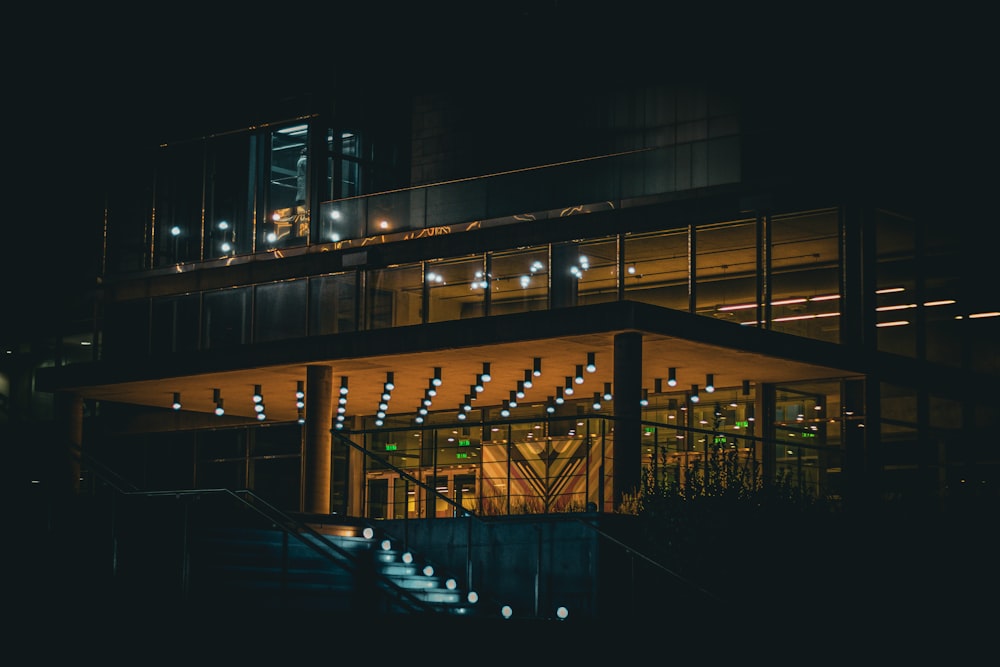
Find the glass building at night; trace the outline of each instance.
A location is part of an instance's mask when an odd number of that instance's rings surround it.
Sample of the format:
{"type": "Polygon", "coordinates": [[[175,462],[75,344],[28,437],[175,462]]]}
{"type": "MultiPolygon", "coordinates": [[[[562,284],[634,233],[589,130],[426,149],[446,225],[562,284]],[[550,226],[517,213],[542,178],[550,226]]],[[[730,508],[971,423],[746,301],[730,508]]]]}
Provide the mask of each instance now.
{"type": "MultiPolygon", "coordinates": [[[[472,515],[494,526],[581,516],[612,523],[621,519],[643,479],[680,480],[724,451],[768,481],[783,479],[811,495],[857,509],[883,496],[933,503],[994,488],[998,460],[989,433],[996,418],[1000,300],[973,283],[963,261],[961,236],[891,183],[882,188],[871,165],[859,166],[801,124],[780,122],[736,86],[646,81],[579,92],[470,90],[335,91],[289,98],[254,117],[153,144],[110,191],[102,228],[101,279],[83,319],[61,339],[56,362],[37,369],[35,391],[51,398],[52,442],[82,452],[44,483],[63,481],[78,494],[98,493],[96,461],[147,492],[208,489],[248,490],[278,510],[326,527],[344,521],[423,536],[422,548],[455,571],[472,571],[432,537],[472,515]]],[[[602,607],[584,585],[569,595],[571,612],[598,616],[602,607]]],[[[470,576],[459,584],[500,598],[504,592],[470,576]]],[[[479,554],[475,571],[490,571],[489,555],[479,554]]]]}

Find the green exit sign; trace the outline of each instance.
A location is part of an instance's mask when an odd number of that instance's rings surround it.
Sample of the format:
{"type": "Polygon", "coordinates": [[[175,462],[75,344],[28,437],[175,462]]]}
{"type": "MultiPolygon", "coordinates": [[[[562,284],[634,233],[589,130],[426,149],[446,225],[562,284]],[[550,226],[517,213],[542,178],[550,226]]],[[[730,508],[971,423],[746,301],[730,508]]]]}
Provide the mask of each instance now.
{"type": "Polygon", "coordinates": [[[467,459],[468,457],[468,453],[466,452],[456,452],[456,458],[459,459],[467,459]]]}
{"type": "Polygon", "coordinates": [[[462,447],[466,447],[470,446],[471,442],[469,439],[459,439],[458,444],[458,446],[462,447]]]}
{"type": "Polygon", "coordinates": [[[387,451],[396,451],[398,446],[394,443],[387,443],[385,447],[386,452],[387,451]]]}
{"type": "Polygon", "coordinates": [[[747,421],[736,421],[736,426],[740,428],[748,428],[749,426],[749,422],[747,421]]]}
{"type": "Polygon", "coordinates": [[[817,434],[810,432],[804,432],[800,435],[804,438],[815,438],[817,434]]]}

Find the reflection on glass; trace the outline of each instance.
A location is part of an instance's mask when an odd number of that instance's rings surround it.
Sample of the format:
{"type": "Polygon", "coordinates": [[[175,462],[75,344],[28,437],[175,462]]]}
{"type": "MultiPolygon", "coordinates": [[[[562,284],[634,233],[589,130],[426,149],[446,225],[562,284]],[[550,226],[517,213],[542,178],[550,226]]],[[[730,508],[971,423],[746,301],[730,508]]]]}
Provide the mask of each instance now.
{"type": "Polygon", "coordinates": [[[831,209],[809,213],[774,217],[771,228],[772,262],[770,282],[772,289],[770,304],[770,329],[805,337],[834,342],[840,341],[840,310],[839,271],[840,263],[839,224],[837,210],[831,209]]]}
{"type": "Polygon", "coordinates": [[[251,169],[251,156],[258,139],[252,135],[234,135],[214,139],[207,144],[206,173],[204,253],[206,259],[250,253],[252,240],[250,208],[252,176],[251,169]]]}
{"type": "Polygon", "coordinates": [[[696,228],[696,312],[701,315],[738,324],[752,324],[758,319],[757,296],[757,274],[758,248],[755,220],[743,220],[725,223],[700,226],[696,228]]]}
{"type": "Polygon", "coordinates": [[[494,253],[491,260],[491,315],[537,310],[545,310],[548,306],[549,259],[547,245],[520,250],[494,253]]]}
{"type": "Polygon", "coordinates": [[[161,267],[201,260],[202,205],[204,158],[204,148],[202,144],[196,143],[168,147],[160,155],[157,170],[157,184],[155,200],[156,214],[154,266],[161,267]]]}
{"type": "Polygon", "coordinates": [[[357,312],[358,301],[357,294],[357,273],[347,273],[318,277],[310,279],[309,324],[309,335],[320,335],[350,332],[358,329],[357,312]]]}
{"type": "Polygon", "coordinates": [[[422,267],[418,264],[370,271],[368,275],[365,292],[366,326],[370,329],[375,329],[421,323],[423,302],[422,267]]]}
{"type": "Polygon", "coordinates": [[[307,281],[303,279],[257,285],[255,289],[254,316],[254,341],[259,342],[305,336],[306,330],[306,307],[307,281]]]}
{"type": "Polygon", "coordinates": [[[584,305],[616,301],[618,297],[618,246],[616,237],[606,240],[591,241],[579,244],[577,259],[568,267],[571,274],[577,281],[578,305],[584,305]]]}
{"type": "Polygon", "coordinates": [[[624,274],[623,279],[626,299],[684,311],[688,310],[688,241],[686,228],[648,234],[627,235],[624,239],[625,249],[624,274]]]}
{"type": "Polygon", "coordinates": [[[465,259],[447,261],[427,262],[425,269],[425,278],[428,290],[428,320],[433,322],[484,316],[485,294],[489,287],[489,280],[486,274],[484,256],[478,255],[465,259]]]}

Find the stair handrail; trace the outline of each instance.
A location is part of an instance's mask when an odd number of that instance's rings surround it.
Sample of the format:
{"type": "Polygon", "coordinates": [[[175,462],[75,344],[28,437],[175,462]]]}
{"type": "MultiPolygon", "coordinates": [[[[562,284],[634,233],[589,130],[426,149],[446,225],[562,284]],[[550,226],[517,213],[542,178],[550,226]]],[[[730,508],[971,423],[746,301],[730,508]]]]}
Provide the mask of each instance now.
{"type": "Polygon", "coordinates": [[[69,443],[70,454],[77,460],[86,464],[89,469],[95,472],[102,481],[116,491],[122,494],[127,494],[140,491],[139,487],[92,455],[85,451],[82,446],[76,443],[69,443]]]}
{"type": "MultiPolygon", "coordinates": [[[[143,490],[82,449],[78,444],[70,446],[75,455],[104,482],[121,495],[145,497],[198,497],[208,494],[229,496],[269,521],[277,528],[290,535],[335,565],[357,574],[363,564],[358,556],[334,543],[323,534],[276,507],[249,489],[234,490],[222,488],[143,490]],[[331,552],[320,547],[317,541],[344,557],[350,566],[334,557],[331,552]],[[308,535],[318,541],[306,539],[303,535],[308,535]]],[[[415,608],[426,612],[441,613],[439,607],[423,600],[410,591],[400,586],[389,577],[376,569],[372,574],[399,597],[405,599],[415,608]]]]}
{"type": "Polygon", "coordinates": [[[722,602],[717,596],[699,585],[637,549],[598,527],[586,519],[578,518],[576,520],[595,532],[600,536],[622,548],[626,554],[635,556],[698,592],[705,595],[714,602],[722,602]]]}

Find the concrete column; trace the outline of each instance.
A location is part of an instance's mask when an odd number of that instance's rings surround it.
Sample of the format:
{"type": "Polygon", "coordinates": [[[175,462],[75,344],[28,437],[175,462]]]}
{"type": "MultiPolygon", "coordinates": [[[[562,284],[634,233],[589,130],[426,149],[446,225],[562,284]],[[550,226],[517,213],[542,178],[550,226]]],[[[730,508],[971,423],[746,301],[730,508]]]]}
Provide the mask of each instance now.
{"type": "Polygon", "coordinates": [[[624,494],[635,495],[639,490],[641,475],[641,408],[640,404],[642,377],[642,335],[635,332],[616,334],[614,341],[614,373],[613,386],[615,423],[613,461],[613,490],[614,508],[619,509],[624,494]]]}
{"type": "MultiPolygon", "coordinates": [[[[365,454],[358,449],[350,448],[348,452],[348,477],[346,493],[347,509],[347,515],[359,517],[364,516],[364,504],[366,479],[365,474],[365,454]]],[[[352,428],[356,429],[360,427],[361,418],[357,415],[354,419],[355,423],[352,428]]]]}
{"type": "Polygon", "coordinates": [[[302,510],[307,513],[330,514],[330,495],[332,471],[332,437],[331,432],[334,409],[333,369],[328,366],[308,366],[306,378],[306,424],[302,458],[303,499],[302,510]]]}

